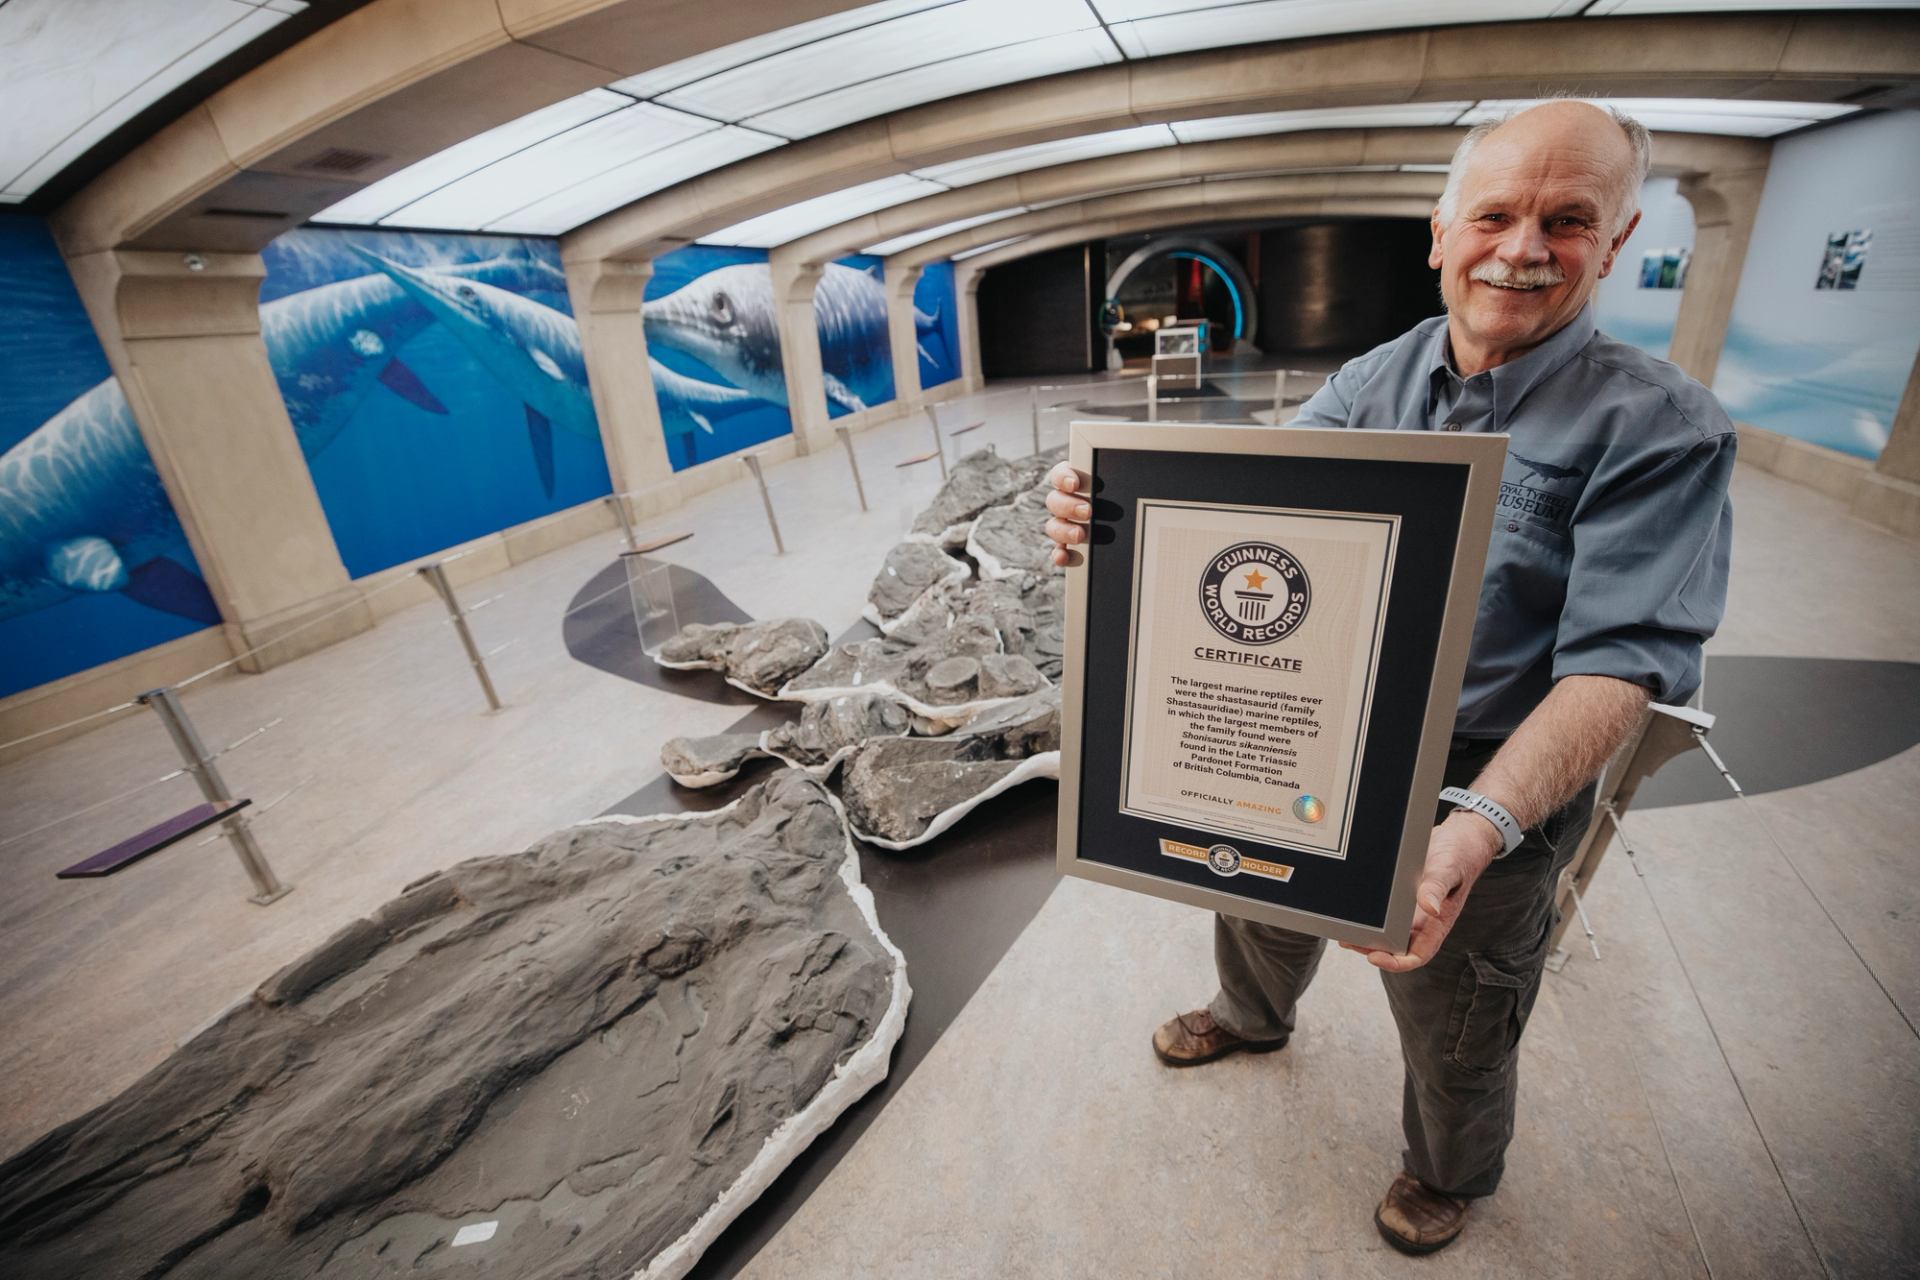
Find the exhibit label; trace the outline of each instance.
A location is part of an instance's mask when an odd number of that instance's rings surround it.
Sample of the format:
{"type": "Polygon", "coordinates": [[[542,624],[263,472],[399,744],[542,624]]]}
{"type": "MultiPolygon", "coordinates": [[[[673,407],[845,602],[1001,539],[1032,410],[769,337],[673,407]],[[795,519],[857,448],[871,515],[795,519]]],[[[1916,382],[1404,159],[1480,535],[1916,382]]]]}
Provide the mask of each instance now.
{"type": "MultiPolygon", "coordinates": [[[[1345,859],[1382,640],[1386,596],[1399,529],[1399,517],[1144,499],[1138,502],[1132,630],[1123,752],[1122,812],[1333,858],[1345,859]]],[[[1247,869],[1239,859],[1221,856],[1208,863],[1220,875],[1247,869]]],[[[1294,868],[1260,866],[1276,879],[1290,879],[1294,868]]]]}

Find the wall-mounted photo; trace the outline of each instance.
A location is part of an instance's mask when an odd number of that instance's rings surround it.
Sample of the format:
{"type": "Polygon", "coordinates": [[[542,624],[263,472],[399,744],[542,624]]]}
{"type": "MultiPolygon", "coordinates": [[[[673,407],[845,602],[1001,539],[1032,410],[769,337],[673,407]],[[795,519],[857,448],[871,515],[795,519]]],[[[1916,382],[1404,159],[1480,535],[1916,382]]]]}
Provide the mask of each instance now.
{"type": "Polygon", "coordinates": [[[0,216],[0,688],[3,697],[192,633],[220,619],[121,386],[114,378],[63,260],[43,223],[30,217],[0,216]]]}
{"type": "Polygon", "coordinates": [[[770,269],[765,250],[692,245],[658,257],[644,296],[644,322],[655,392],[671,466],[676,472],[790,433],[792,429],[770,269]]]}
{"type": "Polygon", "coordinates": [[[346,568],[356,577],[602,496],[611,490],[577,324],[571,315],[557,249],[551,240],[494,236],[307,229],[282,235],[263,251],[268,273],[261,291],[261,332],[285,404],[346,568]]]}
{"type": "Polygon", "coordinates": [[[1829,233],[1815,285],[1816,290],[1856,290],[1872,239],[1871,228],[1829,233]]]}
{"type": "Polygon", "coordinates": [[[1669,248],[1649,251],[1643,255],[1638,286],[1649,289],[1680,289],[1684,287],[1691,258],[1691,248],[1669,248]]]}

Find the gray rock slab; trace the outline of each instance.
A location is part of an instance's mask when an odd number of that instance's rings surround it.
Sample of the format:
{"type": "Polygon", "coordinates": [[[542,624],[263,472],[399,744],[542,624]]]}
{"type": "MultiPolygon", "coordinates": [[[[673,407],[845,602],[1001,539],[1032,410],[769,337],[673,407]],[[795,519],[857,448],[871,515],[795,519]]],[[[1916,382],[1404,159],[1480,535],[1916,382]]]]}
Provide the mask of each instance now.
{"type": "Polygon", "coordinates": [[[930,505],[919,514],[911,529],[916,534],[941,540],[954,539],[952,545],[963,545],[965,540],[964,526],[988,507],[1008,501],[1033,482],[1031,464],[1015,463],[988,449],[982,449],[961,458],[951,466],[948,478],[930,505]]]}
{"type": "Polygon", "coordinates": [[[978,618],[920,644],[905,645],[892,638],[869,639],[835,647],[822,661],[783,688],[780,696],[799,701],[817,701],[851,692],[875,692],[905,704],[916,715],[949,725],[964,722],[979,710],[983,701],[1019,696],[1047,687],[1048,679],[1025,657],[1000,653],[1000,637],[978,618]],[[990,667],[979,660],[996,658],[990,667]]]}
{"type": "Polygon", "coordinates": [[[513,1276],[519,1280],[683,1274],[710,1240],[828,1122],[883,1075],[907,1002],[903,961],[875,924],[839,813],[821,784],[786,769],[717,814],[661,820],[603,820],[562,831],[521,854],[473,859],[430,877],[282,971],[113,1101],[60,1127],[0,1166],[0,1273],[16,1280],[82,1276],[240,1277],[513,1276]]]}
{"type": "Polygon", "coordinates": [[[863,838],[886,847],[905,848],[931,839],[983,800],[1025,777],[1057,777],[1060,697],[1055,687],[980,714],[965,728],[945,736],[870,740],[851,753],[841,774],[840,793],[853,829],[863,838]]]}
{"type": "Polygon", "coordinates": [[[940,583],[969,577],[971,571],[965,563],[947,555],[935,542],[905,541],[891,547],[869,590],[866,616],[884,629],[909,611],[920,598],[940,583]]]}
{"type": "MultiPolygon", "coordinates": [[[[1050,566],[1042,573],[1011,573],[998,579],[972,579],[944,584],[928,594],[911,616],[889,634],[891,640],[911,645],[932,643],[960,629],[998,636],[1001,650],[1027,658],[1051,680],[1060,678],[1064,645],[1064,575],[1050,566]]],[[[975,644],[970,652],[991,651],[975,644]]]]}
{"type": "Polygon", "coordinates": [[[1013,502],[987,509],[975,523],[967,540],[967,553],[977,561],[983,578],[998,578],[1020,573],[1037,574],[1054,571],[1050,558],[1053,545],[1043,532],[1047,514],[1044,504],[1046,488],[1036,487],[1025,491],[1013,502]]]}
{"type": "Polygon", "coordinates": [[[806,618],[785,618],[739,624],[692,624],[665,641],[655,658],[660,665],[677,669],[709,668],[722,671],[732,683],[769,699],[791,678],[807,670],[828,652],[828,637],[822,624],[806,618]]]}
{"type": "Polygon", "coordinates": [[[701,737],[677,737],[663,744],[661,751],[662,766],[678,785],[694,788],[713,786],[731,779],[749,759],[766,754],[762,749],[762,735],[756,732],[713,735],[701,737]]]}
{"type": "Polygon", "coordinates": [[[767,752],[797,766],[818,770],[834,765],[849,749],[870,738],[904,735],[910,731],[910,714],[900,703],[881,694],[865,693],[844,695],[807,705],[798,721],[790,721],[766,732],[761,744],[767,752]]]}

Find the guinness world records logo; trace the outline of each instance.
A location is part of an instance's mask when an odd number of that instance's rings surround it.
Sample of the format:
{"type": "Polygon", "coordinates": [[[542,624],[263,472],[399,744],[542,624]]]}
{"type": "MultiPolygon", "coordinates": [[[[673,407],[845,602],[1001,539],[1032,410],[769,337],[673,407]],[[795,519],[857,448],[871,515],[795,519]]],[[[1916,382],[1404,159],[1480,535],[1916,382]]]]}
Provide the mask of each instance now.
{"type": "Polygon", "coordinates": [[[1226,639],[1243,645],[1260,646],[1274,643],[1293,632],[1305,618],[1312,598],[1308,577],[1296,558],[1280,547],[1264,542],[1242,542],[1228,547],[1210,559],[1199,583],[1200,605],[1209,624],[1226,639]]]}

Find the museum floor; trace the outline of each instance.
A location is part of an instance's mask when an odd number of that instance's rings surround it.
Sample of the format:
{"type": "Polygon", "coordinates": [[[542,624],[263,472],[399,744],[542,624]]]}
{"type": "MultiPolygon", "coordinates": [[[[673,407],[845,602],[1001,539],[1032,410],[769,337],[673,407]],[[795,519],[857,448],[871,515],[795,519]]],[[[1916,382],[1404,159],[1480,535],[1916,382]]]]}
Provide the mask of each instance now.
{"type": "MultiPolygon", "coordinates": [[[[1750,797],[1738,800],[1696,753],[1648,785],[1627,821],[1637,858],[1613,850],[1587,903],[1602,959],[1570,933],[1570,962],[1546,981],[1525,1045],[1519,1131],[1504,1184],[1453,1249],[1417,1265],[1388,1250],[1369,1218],[1398,1161],[1400,1074],[1391,1023],[1373,972],[1357,956],[1331,952],[1288,1051],[1175,1073],[1157,1064],[1146,1039],[1155,1024],[1211,995],[1210,917],[1184,907],[1015,867],[964,865],[946,845],[910,859],[878,907],[924,933],[948,911],[946,981],[923,975],[893,1077],[695,1271],[756,1277],[1376,1276],[1876,1276],[1909,1274],[1920,1251],[1920,1036],[1920,560],[1913,544],[1854,521],[1819,493],[1740,467],[1730,616],[1711,647],[1704,706],[1721,718],[1713,740],[1750,797]]],[[[657,788],[659,747],[669,736],[718,732],[741,718],[746,698],[692,699],[592,667],[570,653],[560,620],[619,547],[608,533],[465,588],[482,648],[508,708],[479,715],[480,698],[439,605],[420,604],[347,642],[266,674],[207,680],[185,698],[210,745],[274,726],[222,760],[230,781],[263,808],[254,828],[292,896],[259,909],[225,843],[190,840],[110,880],[54,881],[52,871],[188,804],[191,784],[175,780],[29,839],[0,843],[8,883],[0,907],[0,1152],[121,1090],[273,970],[430,871],[467,856],[506,851],[657,788]]],[[[754,617],[808,614],[837,634],[853,623],[882,554],[940,483],[932,464],[894,468],[930,444],[922,416],[857,437],[871,511],[856,507],[844,454],[832,450],[767,469],[789,553],[776,557],[749,478],[703,496],[649,526],[696,535],[662,553],[754,617]]],[[[0,768],[0,842],[161,776],[175,764],[158,722],[143,713],[0,768]]],[[[954,445],[1030,451],[1027,393],[1006,387],[940,409],[948,427],[987,420],[954,445]]],[[[1121,401],[1137,391],[1099,379],[1084,398],[1121,401]]],[[[1065,412],[1049,416],[1047,444],[1064,439],[1065,412]]]]}

